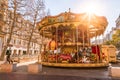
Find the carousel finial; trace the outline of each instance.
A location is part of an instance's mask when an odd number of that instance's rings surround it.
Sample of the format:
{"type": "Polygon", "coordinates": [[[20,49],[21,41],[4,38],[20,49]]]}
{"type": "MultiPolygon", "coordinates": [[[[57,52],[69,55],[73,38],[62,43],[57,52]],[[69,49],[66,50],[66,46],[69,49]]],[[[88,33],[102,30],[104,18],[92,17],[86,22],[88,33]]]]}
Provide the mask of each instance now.
{"type": "Polygon", "coordinates": [[[69,8],[69,12],[71,12],[71,8],[69,8]]]}

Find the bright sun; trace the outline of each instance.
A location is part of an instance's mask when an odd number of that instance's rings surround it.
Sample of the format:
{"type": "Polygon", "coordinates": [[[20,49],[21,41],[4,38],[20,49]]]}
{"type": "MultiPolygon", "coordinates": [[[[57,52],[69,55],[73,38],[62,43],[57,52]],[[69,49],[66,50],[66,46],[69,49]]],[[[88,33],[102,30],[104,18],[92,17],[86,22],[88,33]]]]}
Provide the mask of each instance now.
{"type": "Polygon", "coordinates": [[[87,6],[89,7],[85,7],[87,8],[85,9],[87,13],[91,13],[89,14],[95,13],[95,7],[91,6],[87,6]]]}
{"type": "Polygon", "coordinates": [[[84,11],[88,13],[89,14],[98,14],[99,7],[97,6],[99,5],[93,4],[88,4],[84,7],[84,11]]]}

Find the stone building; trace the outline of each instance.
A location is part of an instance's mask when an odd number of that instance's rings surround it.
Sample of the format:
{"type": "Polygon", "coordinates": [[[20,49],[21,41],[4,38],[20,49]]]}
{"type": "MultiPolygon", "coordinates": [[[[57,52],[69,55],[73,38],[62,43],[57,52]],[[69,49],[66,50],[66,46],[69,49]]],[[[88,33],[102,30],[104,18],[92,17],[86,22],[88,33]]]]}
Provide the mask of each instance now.
{"type": "Polygon", "coordinates": [[[111,31],[108,33],[106,35],[104,39],[106,41],[112,40],[113,33],[114,35],[116,32],[116,30],[120,29],[120,14],[116,20],[115,19],[116,26],[114,27],[112,27],[111,31]]]}
{"type": "Polygon", "coordinates": [[[120,29],[120,14],[119,16],[116,20],[115,23],[116,21],[116,28],[119,29],[120,29]]]}
{"type": "MultiPolygon", "coordinates": [[[[10,46],[9,46],[7,50],[9,50],[9,47],[11,47],[12,53],[13,54],[21,54],[19,55],[27,54],[26,52],[27,50],[28,39],[30,35],[31,28],[33,27],[32,24],[33,23],[29,21],[24,19],[21,15],[22,14],[17,14],[16,24],[13,32],[12,38],[10,44],[10,46]]],[[[13,17],[13,12],[9,10],[8,9],[8,0],[0,0],[0,56],[3,48],[6,44],[8,37],[9,33],[12,20],[11,18],[13,17]]],[[[40,52],[40,48],[42,47],[40,47],[42,43],[40,42],[42,42],[41,39],[43,37],[40,37],[39,32],[38,32],[36,27],[35,33],[34,33],[32,38],[33,38],[30,44],[30,52],[29,54],[34,55],[32,54],[37,54],[40,52]]]]}
{"type": "MultiPolygon", "coordinates": [[[[13,32],[12,38],[10,44],[9,48],[8,46],[8,51],[10,46],[11,47],[12,53],[13,54],[21,54],[19,55],[27,54],[26,52],[27,50],[28,38],[29,40],[30,33],[32,26],[31,22],[27,20],[26,20],[19,14],[17,14],[17,18],[16,25],[13,32]]],[[[30,44],[30,53],[29,54],[37,54],[41,51],[39,51],[40,47],[40,43],[39,45],[38,41],[36,41],[32,40],[30,44]]],[[[9,28],[11,23],[9,22],[12,22],[10,18],[12,16],[12,12],[10,11],[7,13],[9,14],[8,17],[8,23],[10,24],[6,24],[4,28],[5,33],[6,32],[9,32],[9,28]]],[[[8,38],[8,35],[10,34],[6,34],[4,38],[4,43],[5,41],[4,45],[7,45],[5,44],[8,38]]],[[[36,33],[38,38],[40,38],[40,37],[39,33],[36,33]]],[[[34,35],[33,38],[35,37],[34,35]]],[[[37,32],[37,29],[36,30],[37,32]]]]}

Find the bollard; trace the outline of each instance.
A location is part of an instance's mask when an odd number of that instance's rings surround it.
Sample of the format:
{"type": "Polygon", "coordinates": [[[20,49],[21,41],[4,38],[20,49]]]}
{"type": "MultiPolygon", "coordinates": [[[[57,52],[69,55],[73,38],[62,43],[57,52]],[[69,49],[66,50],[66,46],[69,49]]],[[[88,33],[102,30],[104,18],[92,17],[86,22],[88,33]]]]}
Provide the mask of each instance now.
{"type": "Polygon", "coordinates": [[[108,71],[108,75],[111,76],[112,75],[111,70],[112,66],[113,65],[109,64],[108,71]]]}
{"type": "Polygon", "coordinates": [[[120,67],[111,67],[111,76],[114,77],[120,77],[120,67]]]}
{"type": "Polygon", "coordinates": [[[31,64],[29,65],[28,66],[28,73],[38,73],[42,71],[42,65],[40,64],[31,64]]]}
{"type": "Polygon", "coordinates": [[[12,72],[16,71],[16,64],[2,64],[1,67],[0,72],[9,72],[7,73],[12,72]]]}
{"type": "Polygon", "coordinates": [[[15,72],[17,71],[17,64],[13,64],[13,68],[12,71],[15,72]]]}

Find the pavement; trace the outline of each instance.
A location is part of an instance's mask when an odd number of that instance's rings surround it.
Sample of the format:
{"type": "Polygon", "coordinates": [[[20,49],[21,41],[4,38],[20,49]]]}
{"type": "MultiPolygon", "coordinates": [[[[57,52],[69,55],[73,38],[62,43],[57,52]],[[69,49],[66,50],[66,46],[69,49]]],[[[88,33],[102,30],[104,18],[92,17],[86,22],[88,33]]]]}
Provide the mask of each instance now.
{"type": "Polygon", "coordinates": [[[5,63],[5,61],[0,61],[0,65],[5,63]]]}
{"type": "MultiPolygon", "coordinates": [[[[27,62],[17,63],[17,66],[23,66],[36,63],[38,61],[36,60],[27,62]]],[[[16,63],[15,62],[15,64],[16,64],[16,63]]]]}
{"type": "MultiPolygon", "coordinates": [[[[28,73],[27,71],[27,67],[29,64],[33,64],[37,62],[36,61],[32,61],[30,62],[18,63],[17,66],[17,70],[15,72],[7,73],[0,73],[0,80],[120,80],[120,78],[114,77],[110,77],[108,73],[108,69],[107,67],[99,68],[76,68],[78,69],[74,68],[62,68],[48,67],[44,66],[42,67],[42,71],[38,73],[34,74],[32,73],[28,73]]],[[[112,63],[112,66],[116,67],[120,67],[120,63],[112,63]]]]}

